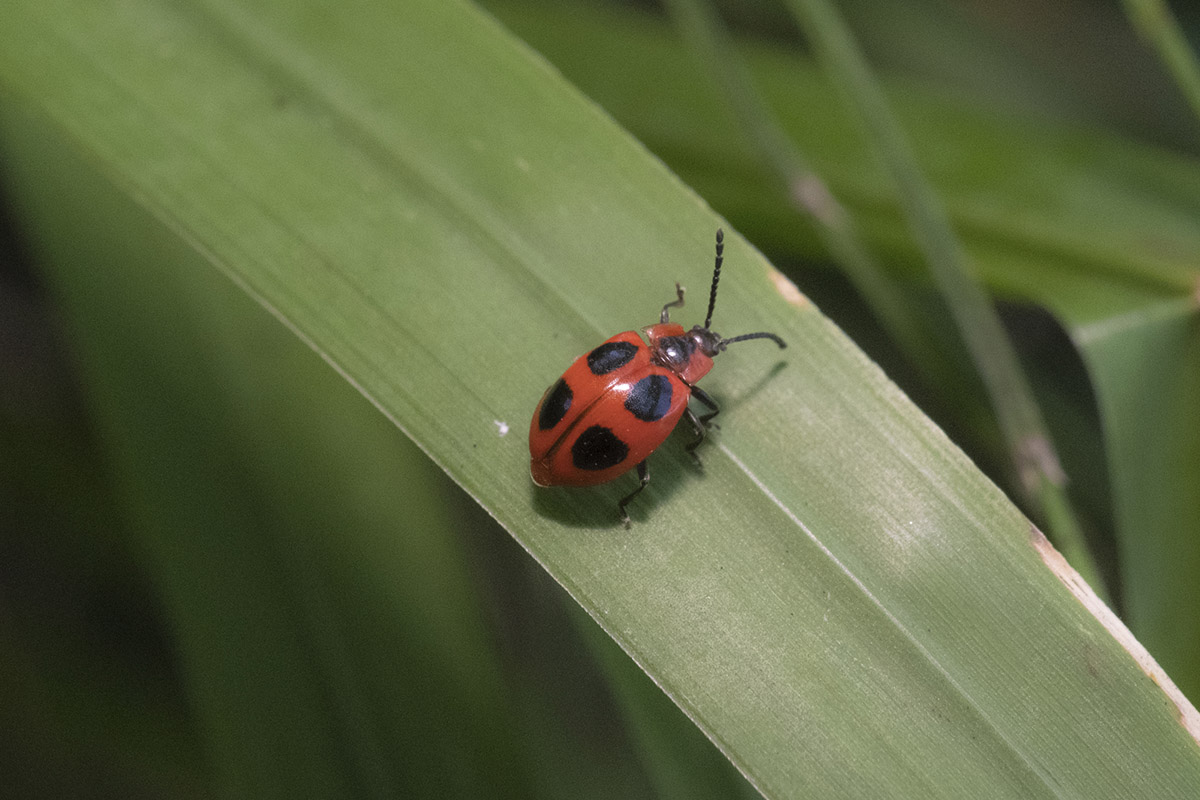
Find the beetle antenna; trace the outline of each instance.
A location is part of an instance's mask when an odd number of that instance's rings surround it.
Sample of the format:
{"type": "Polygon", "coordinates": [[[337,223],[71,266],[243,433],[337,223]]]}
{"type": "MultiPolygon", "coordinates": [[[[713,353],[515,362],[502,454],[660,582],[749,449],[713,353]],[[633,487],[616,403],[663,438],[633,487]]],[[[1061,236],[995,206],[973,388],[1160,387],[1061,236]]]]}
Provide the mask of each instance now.
{"type": "Polygon", "coordinates": [[[704,329],[709,329],[714,310],[721,268],[723,263],[723,244],[724,236],[722,228],[718,228],[716,235],[716,247],[715,264],[706,319],[704,325],[704,329]]]}
{"type": "Polygon", "coordinates": [[[773,341],[782,349],[787,347],[786,343],[777,335],[769,332],[756,332],[737,336],[721,340],[720,345],[722,349],[729,344],[754,339],[769,339],[773,341]]]}

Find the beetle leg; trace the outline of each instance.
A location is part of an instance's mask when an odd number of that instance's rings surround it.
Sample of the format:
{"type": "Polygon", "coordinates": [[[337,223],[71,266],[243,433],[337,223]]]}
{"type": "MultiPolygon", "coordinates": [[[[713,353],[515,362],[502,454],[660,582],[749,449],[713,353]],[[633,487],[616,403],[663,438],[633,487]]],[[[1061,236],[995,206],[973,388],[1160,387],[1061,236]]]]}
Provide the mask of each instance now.
{"type": "Polygon", "coordinates": [[[684,413],[696,434],[696,438],[684,448],[698,467],[702,467],[702,464],[695,452],[696,448],[703,442],[706,436],[706,427],[699,417],[689,409],[686,409],[684,413]]]}
{"type": "Polygon", "coordinates": [[[640,482],[638,487],[619,501],[618,506],[622,521],[626,529],[631,528],[631,520],[625,509],[629,502],[645,488],[649,481],[649,474],[646,460],[637,464],[637,472],[640,482]]]}
{"type": "Polygon", "coordinates": [[[660,317],[660,323],[665,323],[669,322],[669,309],[675,307],[680,307],[684,305],[684,290],[679,283],[675,283],[677,298],[673,301],[668,303],[663,306],[660,317]]]}
{"type": "Polygon", "coordinates": [[[684,411],[697,435],[696,439],[685,448],[699,467],[701,463],[695,451],[704,440],[710,427],[719,428],[712,420],[719,412],[719,407],[713,399],[699,387],[691,386],[692,395],[704,405],[711,409],[710,413],[698,416],[689,408],[684,411]]]}
{"type": "Polygon", "coordinates": [[[712,412],[701,416],[698,420],[706,427],[712,427],[719,428],[719,426],[710,421],[719,413],[720,409],[716,402],[704,390],[692,385],[691,390],[692,396],[709,408],[712,412]]]}

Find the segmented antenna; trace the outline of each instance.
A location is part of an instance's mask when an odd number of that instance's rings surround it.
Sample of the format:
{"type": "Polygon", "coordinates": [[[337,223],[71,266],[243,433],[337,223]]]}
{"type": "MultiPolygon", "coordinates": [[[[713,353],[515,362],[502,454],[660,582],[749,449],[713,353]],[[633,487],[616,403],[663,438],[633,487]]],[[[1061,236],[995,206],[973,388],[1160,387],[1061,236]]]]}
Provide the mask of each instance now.
{"type": "Polygon", "coordinates": [[[703,328],[709,329],[714,310],[721,268],[723,263],[723,241],[724,237],[723,230],[718,228],[716,235],[716,251],[714,271],[706,319],[703,328]]]}
{"type": "Polygon", "coordinates": [[[720,343],[722,349],[729,344],[754,339],[770,339],[782,349],[787,347],[786,343],[776,334],[765,332],[757,332],[755,333],[745,334],[721,340],[720,343]]]}

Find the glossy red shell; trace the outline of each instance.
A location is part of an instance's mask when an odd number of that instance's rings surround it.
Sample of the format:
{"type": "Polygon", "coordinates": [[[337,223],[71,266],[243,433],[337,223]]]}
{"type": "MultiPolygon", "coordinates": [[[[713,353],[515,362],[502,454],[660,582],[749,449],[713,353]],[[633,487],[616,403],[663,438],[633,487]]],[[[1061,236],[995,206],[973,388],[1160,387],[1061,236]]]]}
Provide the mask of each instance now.
{"type": "MultiPolygon", "coordinates": [[[[533,415],[529,437],[532,479],[540,486],[589,486],[607,482],[630,470],[647,457],[665,441],[686,409],[691,395],[691,388],[671,369],[653,363],[650,349],[635,331],[626,331],[611,338],[599,347],[578,357],[561,377],[571,393],[569,405],[564,414],[552,413],[553,424],[543,429],[543,408],[559,383],[553,384],[544,394],[533,415]],[[580,468],[574,455],[579,438],[596,425],[606,429],[628,450],[618,462],[598,468],[580,468]],[[663,396],[652,420],[641,419],[629,410],[631,392],[639,382],[652,376],[658,387],[670,385],[669,399],[663,396]],[[589,356],[605,347],[622,343],[636,348],[628,362],[604,374],[596,374],[589,365],[589,356]]],[[[647,336],[682,335],[683,327],[668,323],[649,327],[647,336]]]]}

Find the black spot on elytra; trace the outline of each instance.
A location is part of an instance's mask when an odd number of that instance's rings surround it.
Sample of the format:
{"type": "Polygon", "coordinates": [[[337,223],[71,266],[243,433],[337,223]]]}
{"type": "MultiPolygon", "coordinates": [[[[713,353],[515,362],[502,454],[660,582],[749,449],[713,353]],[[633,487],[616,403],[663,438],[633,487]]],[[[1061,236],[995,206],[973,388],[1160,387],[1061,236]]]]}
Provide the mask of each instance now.
{"type": "Polygon", "coordinates": [[[673,392],[671,382],[666,376],[655,374],[641,379],[630,391],[624,403],[626,409],[640,420],[651,422],[661,419],[669,410],[673,392]]]}
{"type": "Polygon", "coordinates": [[[627,458],[629,447],[608,428],[596,424],[584,430],[571,447],[572,460],[575,467],[583,470],[598,471],[618,465],[627,458]]]}
{"type": "Polygon", "coordinates": [[[573,391],[561,377],[547,392],[542,403],[538,418],[539,429],[544,431],[555,427],[563,418],[570,408],[573,398],[573,391]]]}
{"type": "Polygon", "coordinates": [[[626,342],[608,342],[596,348],[587,355],[587,362],[590,369],[595,375],[604,375],[629,363],[634,357],[638,349],[636,345],[626,342]]]}

